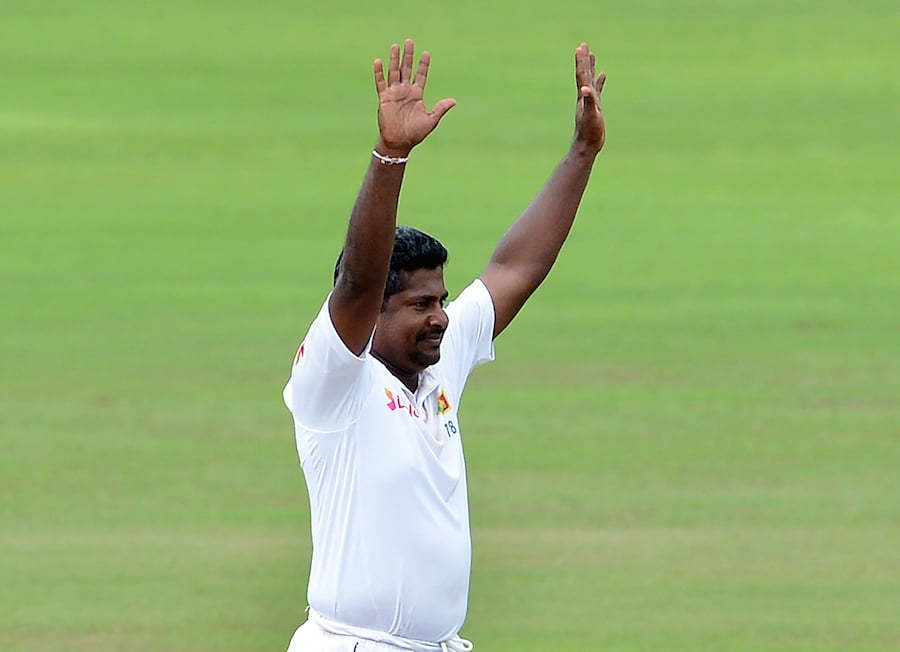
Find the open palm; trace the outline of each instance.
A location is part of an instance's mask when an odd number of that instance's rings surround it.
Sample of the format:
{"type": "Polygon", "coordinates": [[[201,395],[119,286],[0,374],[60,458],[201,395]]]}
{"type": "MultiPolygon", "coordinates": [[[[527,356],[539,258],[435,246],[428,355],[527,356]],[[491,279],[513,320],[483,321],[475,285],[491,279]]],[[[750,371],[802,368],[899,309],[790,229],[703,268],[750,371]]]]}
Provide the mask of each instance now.
{"type": "Polygon", "coordinates": [[[383,62],[378,58],[374,64],[375,81],[379,97],[378,123],[383,146],[392,153],[404,155],[428,136],[446,112],[456,104],[455,100],[449,98],[439,101],[431,112],[427,110],[423,100],[431,54],[423,51],[414,78],[412,73],[414,46],[413,40],[405,40],[402,58],[399,44],[392,45],[387,78],[385,78],[383,62]]]}

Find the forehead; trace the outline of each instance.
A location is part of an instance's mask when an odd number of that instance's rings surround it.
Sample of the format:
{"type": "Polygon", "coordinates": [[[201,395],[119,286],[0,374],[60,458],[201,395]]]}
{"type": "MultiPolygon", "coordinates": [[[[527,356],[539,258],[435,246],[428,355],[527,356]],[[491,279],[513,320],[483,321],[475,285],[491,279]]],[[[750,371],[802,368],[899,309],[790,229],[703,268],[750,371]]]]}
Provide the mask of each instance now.
{"type": "Polygon", "coordinates": [[[410,271],[402,270],[398,272],[405,289],[396,294],[406,296],[434,296],[439,298],[444,296],[447,292],[444,282],[443,270],[442,266],[434,269],[422,268],[410,271]]]}

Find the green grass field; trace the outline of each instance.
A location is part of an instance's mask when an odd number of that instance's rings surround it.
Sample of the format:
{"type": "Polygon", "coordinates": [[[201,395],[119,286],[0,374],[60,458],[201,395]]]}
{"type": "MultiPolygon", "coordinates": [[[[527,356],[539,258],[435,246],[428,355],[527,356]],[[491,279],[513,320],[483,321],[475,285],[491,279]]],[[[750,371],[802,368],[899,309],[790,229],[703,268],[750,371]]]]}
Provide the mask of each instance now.
{"type": "Polygon", "coordinates": [[[900,86],[900,9],[888,0],[617,2],[371,4],[345,3],[2,0],[0,18],[0,651],[282,651],[303,615],[309,558],[308,506],[281,391],[297,344],[330,286],[330,271],[376,136],[371,60],[408,35],[434,54],[427,103],[452,95],[459,103],[415,156],[406,176],[400,219],[441,237],[452,253],[446,276],[452,294],[479,273],[497,239],[535,194],[568,145],[575,95],[571,54],[582,39],[591,43],[609,77],[604,96],[609,136],[572,234],[552,275],[498,345],[498,361],[475,372],[464,407],[473,518],[474,562],[469,618],[463,632],[481,652],[887,651],[900,649],[900,86]]]}

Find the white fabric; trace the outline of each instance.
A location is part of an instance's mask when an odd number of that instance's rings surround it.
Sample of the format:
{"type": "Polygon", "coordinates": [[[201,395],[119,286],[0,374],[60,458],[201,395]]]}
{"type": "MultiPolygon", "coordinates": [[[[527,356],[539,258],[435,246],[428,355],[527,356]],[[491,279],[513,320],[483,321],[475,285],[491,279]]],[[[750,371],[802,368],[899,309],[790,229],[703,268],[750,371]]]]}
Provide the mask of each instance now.
{"type": "MultiPolygon", "coordinates": [[[[289,644],[287,652],[396,652],[401,651],[405,652],[411,648],[402,648],[386,643],[382,643],[365,638],[331,633],[324,629],[311,619],[299,627],[295,632],[289,644]]],[[[471,652],[474,648],[471,642],[458,636],[451,640],[427,649],[437,652],[471,652]]]]}
{"type": "Polygon", "coordinates": [[[331,323],[327,301],[305,337],[283,396],[294,417],[297,448],[310,496],[313,552],[308,591],[310,609],[334,629],[339,627],[365,629],[374,640],[403,649],[428,649],[466,650],[449,646],[464,622],[467,606],[471,553],[466,475],[457,410],[468,375],[478,364],[493,359],[493,305],[486,287],[477,280],[445,309],[450,320],[441,345],[441,360],[421,374],[418,390],[413,394],[368,352],[359,357],[347,350],[331,323]]]}

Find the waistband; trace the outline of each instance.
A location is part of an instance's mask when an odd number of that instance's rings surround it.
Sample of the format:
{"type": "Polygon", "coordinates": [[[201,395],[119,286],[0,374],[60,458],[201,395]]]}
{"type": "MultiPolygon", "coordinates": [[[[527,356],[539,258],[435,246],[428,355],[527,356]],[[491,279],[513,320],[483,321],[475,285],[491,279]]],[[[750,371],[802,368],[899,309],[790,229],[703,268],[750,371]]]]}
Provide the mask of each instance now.
{"type": "Polygon", "coordinates": [[[402,650],[407,650],[411,652],[470,652],[474,647],[471,641],[455,636],[449,640],[436,643],[397,636],[384,632],[346,625],[329,620],[311,608],[308,608],[309,619],[327,633],[341,636],[356,637],[383,644],[402,650]]]}

